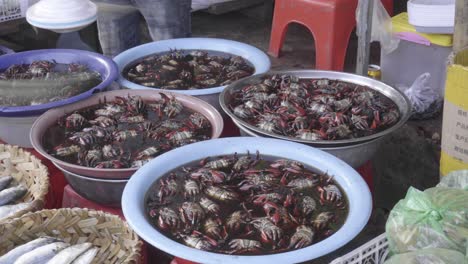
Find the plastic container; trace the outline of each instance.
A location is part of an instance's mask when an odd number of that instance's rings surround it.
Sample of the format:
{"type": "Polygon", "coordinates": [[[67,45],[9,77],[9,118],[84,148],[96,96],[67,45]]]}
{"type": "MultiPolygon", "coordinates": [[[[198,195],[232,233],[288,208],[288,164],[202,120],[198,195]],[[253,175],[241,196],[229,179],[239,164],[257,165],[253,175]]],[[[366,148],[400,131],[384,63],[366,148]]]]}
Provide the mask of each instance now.
{"type": "Polygon", "coordinates": [[[28,8],[29,1],[27,0],[0,0],[0,22],[4,22],[12,20],[19,19],[25,17],[26,12],[28,8]]]}
{"type": "Polygon", "coordinates": [[[172,150],[159,156],[143,166],[131,177],[124,190],[122,201],[122,207],[125,218],[134,231],[149,244],[179,258],[200,263],[221,263],[225,264],[242,263],[270,264],[275,263],[298,263],[314,259],[329,253],[343,246],[355,237],[365,226],[369,218],[372,208],[371,194],[367,185],[359,174],[347,164],[332,155],[311,147],[298,143],[268,138],[236,137],[210,140],[196,143],[172,150]],[[208,252],[189,247],[172,240],[161,233],[148,221],[144,204],[146,195],[153,182],[172,170],[193,161],[202,159],[211,156],[221,156],[236,153],[254,153],[258,150],[263,155],[292,159],[301,162],[307,166],[332,175],[337,182],[343,189],[349,202],[350,210],[343,226],[335,233],[329,237],[317,243],[304,248],[288,252],[266,255],[247,256],[231,255],[208,252]]]}
{"type": "Polygon", "coordinates": [[[409,0],[407,6],[408,11],[409,23],[416,27],[417,32],[443,34],[450,34],[454,32],[455,10],[455,0],[409,0]]]}
{"type": "Polygon", "coordinates": [[[369,263],[378,264],[383,264],[388,257],[389,252],[388,247],[388,242],[385,233],[373,239],[368,242],[360,247],[341,257],[335,259],[329,264],[365,264],[369,263]]]}
{"type": "Polygon", "coordinates": [[[431,74],[430,86],[438,91],[441,97],[444,97],[446,74],[446,68],[447,59],[452,49],[453,37],[450,35],[432,35],[416,32],[416,29],[408,23],[408,17],[407,13],[402,13],[392,18],[393,28],[396,37],[401,39],[400,43],[397,49],[390,54],[386,54],[382,52],[381,57],[382,81],[393,87],[397,87],[401,86],[410,87],[416,79],[422,74],[427,72],[431,74]]]}
{"type": "MultiPolygon", "coordinates": [[[[129,81],[123,77],[122,72],[127,65],[144,57],[152,54],[170,51],[172,49],[197,49],[218,51],[240,56],[247,60],[254,66],[255,70],[254,74],[266,73],[270,68],[271,64],[268,56],[262,51],[257,48],[247,44],[235,41],[222,39],[210,38],[179,38],[153,42],[135,47],[124,52],[115,57],[114,60],[118,65],[120,75],[118,81],[122,86],[132,89],[148,89],[156,91],[160,91],[160,89],[143,86],[129,81]]],[[[195,96],[209,103],[222,112],[219,103],[219,95],[226,86],[221,86],[212,88],[188,90],[169,90],[172,92],[195,96]]]]}
{"type": "Polygon", "coordinates": [[[28,23],[36,27],[51,30],[58,33],[66,33],[80,30],[97,20],[97,5],[88,0],[69,0],[65,1],[61,0],[42,0],[27,10],[26,17],[28,23]]]}
{"type": "Polygon", "coordinates": [[[10,144],[28,148],[32,147],[29,138],[30,129],[35,120],[43,113],[50,109],[69,104],[88,98],[95,93],[103,90],[113,82],[117,77],[117,67],[112,60],[99,54],[86,51],[66,49],[48,49],[46,50],[39,50],[22,52],[0,56],[0,69],[4,69],[13,64],[29,63],[39,60],[54,60],[58,63],[79,63],[87,65],[89,69],[99,72],[103,80],[100,84],[83,93],[77,95],[66,99],[45,104],[30,106],[0,106],[0,139],[10,144]]]}

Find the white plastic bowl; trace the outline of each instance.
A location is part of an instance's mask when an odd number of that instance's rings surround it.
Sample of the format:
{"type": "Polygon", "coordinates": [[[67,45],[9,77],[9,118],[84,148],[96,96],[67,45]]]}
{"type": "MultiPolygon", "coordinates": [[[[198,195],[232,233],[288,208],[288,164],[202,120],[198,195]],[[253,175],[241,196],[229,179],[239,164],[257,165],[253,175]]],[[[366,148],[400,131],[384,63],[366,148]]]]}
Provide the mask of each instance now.
{"type": "Polygon", "coordinates": [[[154,159],[142,167],[131,177],[124,190],[122,201],[122,207],[125,218],[135,232],[148,243],[170,254],[184,259],[201,263],[254,263],[258,264],[287,263],[297,263],[317,258],[338,249],[354,238],[365,226],[370,216],[372,208],[371,195],[367,185],[358,173],[347,164],[335,157],[322,151],[302,144],[269,138],[237,137],[210,140],[185,146],[166,153],[154,159]],[[145,211],[145,196],[153,182],[170,171],[190,162],[210,156],[214,156],[246,152],[255,153],[258,149],[262,155],[266,155],[297,160],[311,167],[332,175],[337,182],[343,189],[347,196],[349,203],[349,214],[344,224],[335,234],[324,240],[303,249],[278,254],[251,256],[241,256],[220,254],[203,251],[186,246],[170,239],[162,234],[148,221],[145,211]]]}
{"type": "MultiPolygon", "coordinates": [[[[270,70],[271,63],[269,58],[264,52],[257,48],[247,44],[235,41],[222,39],[210,38],[181,38],[177,39],[173,39],[158,41],[141,45],[125,51],[116,56],[114,60],[118,66],[120,75],[118,81],[121,86],[133,89],[148,89],[159,90],[159,89],[144,86],[131,82],[123,77],[122,72],[128,65],[145,57],[152,54],[170,51],[172,49],[190,50],[197,49],[218,51],[240,56],[249,61],[254,66],[255,70],[254,74],[264,73],[270,70]]],[[[191,90],[170,90],[173,92],[195,96],[206,101],[220,110],[219,101],[219,95],[226,86],[220,86],[211,88],[191,90]]]]}

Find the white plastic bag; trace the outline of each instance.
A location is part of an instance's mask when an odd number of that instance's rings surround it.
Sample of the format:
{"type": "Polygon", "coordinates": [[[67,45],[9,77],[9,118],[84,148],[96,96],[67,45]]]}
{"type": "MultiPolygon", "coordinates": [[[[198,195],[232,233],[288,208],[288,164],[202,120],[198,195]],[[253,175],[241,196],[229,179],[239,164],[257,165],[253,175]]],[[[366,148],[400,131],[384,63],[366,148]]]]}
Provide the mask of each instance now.
{"type": "Polygon", "coordinates": [[[383,264],[403,264],[401,263],[410,264],[458,264],[465,263],[465,256],[461,253],[457,251],[445,249],[437,248],[429,248],[401,254],[394,255],[388,260],[383,264]]]}
{"type": "Polygon", "coordinates": [[[396,84],[397,88],[401,91],[407,96],[410,101],[412,105],[412,109],[413,113],[418,113],[418,114],[426,112],[433,104],[435,102],[441,100],[439,93],[434,88],[429,85],[429,82],[431,77],[430,73],[424,73],[417,78],[409,88],[402,85],[396,84]]]}
{"type": "Polygon", "coordinates": [[[436,186],[439,187],[455,188],[462,189],[468,191],[468,170],[457,170],[459,171],[455,171],[451,172],[441,179],[440,183],[436,186]]]}
{"type": "MultiPolygon", "coordinates": [[[[389,54],[397,48],[400,40],[394,37],[392,31],[392,23],[391,18],[384,7],[380,0],[370,0],[374,2],[373,13],[372,26],[371,41],[376,41],[380,42],[382,50],[385,54],[389,54]]],[[[360,12],[362,12],[363,6],[363,0],[359,0],[358,6],[356,10],[356,19],[357,25],[361,25],[360,18],[360,12]]],[[[366,32],[360,32],[361,27],[357,26],[356,35],[360,36],[366,32]]],[[[362,29],[366,30],[368,25],[364,25],[362,29]]]]}

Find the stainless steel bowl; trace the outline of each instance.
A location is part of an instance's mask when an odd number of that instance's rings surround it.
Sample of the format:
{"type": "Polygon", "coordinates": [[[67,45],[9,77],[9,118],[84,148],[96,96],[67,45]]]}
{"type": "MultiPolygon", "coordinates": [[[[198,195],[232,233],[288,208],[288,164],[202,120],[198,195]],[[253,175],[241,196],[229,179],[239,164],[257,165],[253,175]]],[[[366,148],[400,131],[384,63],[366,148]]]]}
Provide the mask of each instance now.
{"type": "Polygon", "coordinates": [[[62,171],[64,175],[68,182],[75,191],[82,196],[87,199],[102,205],[113,207],[121,207],[121,200],[123,191],[129,179],[102,179],[89,177],[76,174],[68,171],[58,165],[59,164],[54,163],[54,165],[62,171]]]}
{"type": "MultiPolygon", "coordinates": [[[[377,151],[383,138],[378,138],[373,140],[349,146],[337,147],[318,147],[313,144],[304,143],[307,145],[318,148],[342,160],[351,166],[356,169],[360,167],[370,160],[377,151]]],[[[244,127],[235,121],[233,121],[239,128],[241,136],[261,137],[265,137],[265,135],[261,135],[254,132],[244,127]]]]}
{"type": "Polygon", "coordinates": [[[349,146],[363,143],[383,137],[400,128],[408,119],[411,113],[411,106],[410,102],[405,95],[396,89],[381,82],[373,79],[353,74],[340,72],[311,70],[300,70],[298,71],[292,71],[272,72],[256,75],[242,79],[229,85],[220,95],[220,104],[224,111],[235,121],[242,126],[258,134],[270,137],[308,144],[315,147],[324,148],[349,146]],[[397,106],[400,112],[400,120],[393,126],[383,131],[367,136],[358,138],[339,140],[318,140],[314,141],[308,140],[304,140],[292,137],[284,136],[264,131],[256,127],[237,117],[228,106],[231,102],[234,94],[247,85],[258,83],[266,75],[272,74],[284,74],[295,75],[302,79],[310,79],[325,78],[335,80],[339,80],[366,86],[383,94],[392,100],[397,106]]]}

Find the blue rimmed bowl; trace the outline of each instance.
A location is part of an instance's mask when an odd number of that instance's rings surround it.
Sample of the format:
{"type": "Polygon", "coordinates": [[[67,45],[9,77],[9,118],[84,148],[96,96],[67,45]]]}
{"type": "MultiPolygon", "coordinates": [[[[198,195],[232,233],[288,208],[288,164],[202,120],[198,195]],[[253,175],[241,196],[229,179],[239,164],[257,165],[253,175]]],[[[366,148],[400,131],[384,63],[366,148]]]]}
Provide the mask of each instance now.
{"type": "Polygon", "coordinates": [[[354,238],[365,226],[370,216],[372,208],[372,200],[368,186],[357,172],[343,161],[321,150],[305,145],[293,142],[269,138],[238,137],[217,139],[191,144],[168,152],[155,158],[137,171],[130,179],[125,187],[122,199],[122,207],[125,218],[135,232],[148,243],[157,248],[180,258],[199,263],[254,263],[258,264],[285,263],[297,263],[315,259],[338,249],[354,238]],[[163,235],[150,222],[145,211],[145,198],[153,182],[169,172],[186,164],[211,156],[221,156],[236,153],[254,153],[258,150],[264,156],[292,159],[300,162],[316,172],[327,172],[342,188],[348,199],[349,212],[344,225],[329,237],[308,247],[283,253],[264,255],[248,256],[230,255],[208,252],[192,248],[179,243],[163,235]]]}

